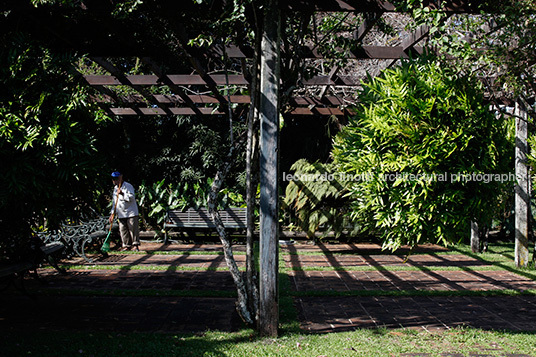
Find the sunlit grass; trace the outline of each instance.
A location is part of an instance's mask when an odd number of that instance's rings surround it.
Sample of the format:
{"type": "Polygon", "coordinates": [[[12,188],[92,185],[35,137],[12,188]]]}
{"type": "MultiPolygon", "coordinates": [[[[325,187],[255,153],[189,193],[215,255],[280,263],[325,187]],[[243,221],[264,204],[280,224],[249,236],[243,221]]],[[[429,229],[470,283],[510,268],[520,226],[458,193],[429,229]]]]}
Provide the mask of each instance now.
{"type": "Polygon", "coordinates": [[[274,356],[398,356],[405,354],[425,354],[429,356],[461,355],[466,356],[474,355],[501,356],[513,353],[531,356],[536,355],[536,335],[529,333],[514,333],[463,328],[437,333],[432,333],[424,330],[384,329],[363,329],[347,332],[326,334],[284,333],[277,339],[258,337],[253,330],[247,329],[232,333],[210,331],[200,334],[168,334],[85,332],[77,332],[29,331],[21,336],[11,333],[3,334],[4,342],[0,344],[2,354],[8,356],[20,356],[24,355],[43,356],[223,356],[231,357],[274,356]],[[18,343],[5,343],[15,339],[18,343]]]}

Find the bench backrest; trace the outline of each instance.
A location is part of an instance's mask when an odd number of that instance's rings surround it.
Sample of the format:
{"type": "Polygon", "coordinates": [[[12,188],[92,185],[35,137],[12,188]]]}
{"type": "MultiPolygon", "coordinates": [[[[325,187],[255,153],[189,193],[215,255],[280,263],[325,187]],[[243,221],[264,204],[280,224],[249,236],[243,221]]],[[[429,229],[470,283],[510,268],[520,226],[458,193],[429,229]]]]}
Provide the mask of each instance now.
{"type": "MultiPolygon", "coordinates": [[[[186,211],[174,210],[169,210],[166,219],[166,225],[169,226],[191,228],[214,228],[215,226],[209,213],[207,208],[195,209],[191,208],[186,211]]],[[[247,212],[247,208],[226,208],[228,209],[218,211],[225,227],[226,228],[246,228],[247,212]]]]}

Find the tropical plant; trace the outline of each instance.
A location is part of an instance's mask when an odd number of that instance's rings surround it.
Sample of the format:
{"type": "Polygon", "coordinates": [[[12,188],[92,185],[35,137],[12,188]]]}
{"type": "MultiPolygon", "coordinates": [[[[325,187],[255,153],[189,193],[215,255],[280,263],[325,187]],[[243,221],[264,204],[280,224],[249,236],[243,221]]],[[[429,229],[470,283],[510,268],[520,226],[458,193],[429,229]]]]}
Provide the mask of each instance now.
{"type": "MultiPolygon", "coordinates": [[[[186,182],[176,184],[168,183],[163,179],[152,184],[141,183],[137,193],[142,219],[148,228],[158,230],[162,229],[166,212],[169,210],[206,207],[208,196],[213,179],[209,178],[205,182],[197,181],[192,183],[186,182]]],[[[245,207],[245,201],[242,195],[228,188],[222,190],[218,203],[218,209],[223,209],[227,207],[245,207]]]]}
{"type": "Polygon", "coordinates": [[[3,166],[0,178],[0,191],[1,249],[3,254],[10,254],[5,248],[12,252],[18,241],[28,239],[32,226],[42,225],[45,221],[51,227],[63,219],[75,216],[97,199],[96,194],[100,192],[103,161],[95,149],[95,141],[92,133],[100,122],[106,119],[98,109],[87,103],[87,93],[68,71],[73,60],[72,56],[55,52],[20,33],[11,33],[1,35],[0,66],[0,160],[3,166]]]}
{"type": "Polygon", "coordinates": [[[143,183],[140,186],[137,194],[138,198],[141,216],[142,219],[145,224],[151,227],[161,227],[165,218],[166,211],[170,209],[181,209],[187,206],[186,200],[182,199],[178,188],[173,189],[171,184],[165,185],[165,179],[160,180],[151,185],[143,183]]]}
{"type": "Polygon", "coordinates": [[[304,230],[309,238],[316,239],[315,233],[323,226],[324,235],[333,230],[336,237],[340,237],[344,228],[348,228],[348,215],[350,201],[347,196],[349,181],[336,170],[336,166],[332,163],[310,163],[304,159],[300,159],[291,166],[293,173],[288,175],[290,179],[285,191],[284,205],[295,219],[299,227],[304,230]]]}
{"type": "Polygon", "coordinates": [[[352,216],[370,230],[378,232],[385,248],[396,249],[404,244],[414,245],[424,242],[455,242],[468,235],[470,221],[476,221],[482,226],[489,225],[498,205],[498,197],[505,186],[513,151],[512,143],[506,139],[505,123],[502,117],[497,118],[483,99],[480,83],[473,78],[458,74],[455,69],[442,65],[432,57],[424,57],[417,60],[404,61],[400,67],[386,70],[376,78],[369,78],[359,96],[361,104],[356,108],[357,114],[336,138],[333,153],[336,162],[345,173],[365,177],[351,185],[350,192],[354,200],[352,216]]]}

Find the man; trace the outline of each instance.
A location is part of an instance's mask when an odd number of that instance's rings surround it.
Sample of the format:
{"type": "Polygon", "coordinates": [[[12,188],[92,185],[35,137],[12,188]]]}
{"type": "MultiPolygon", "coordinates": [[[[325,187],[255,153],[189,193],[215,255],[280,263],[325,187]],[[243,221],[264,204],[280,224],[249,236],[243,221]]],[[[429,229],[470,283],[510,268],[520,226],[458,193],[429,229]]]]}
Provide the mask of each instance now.
{"type": "Polygon", "coordinates": [[[114,214],[116,214],[119,222],[119,228],[122,244],[121,251],[129,250],[132,248],[139,252],[140,239],[139,241],[139,217],[138,208],[135,197],[135,192],[133,187],[130,183],[123,181],[123,175],[119,172],[116,171],[111,174],[114,185],[113,200],[113,206],[109,220],[111,225],[113,222],[114,214]]]}

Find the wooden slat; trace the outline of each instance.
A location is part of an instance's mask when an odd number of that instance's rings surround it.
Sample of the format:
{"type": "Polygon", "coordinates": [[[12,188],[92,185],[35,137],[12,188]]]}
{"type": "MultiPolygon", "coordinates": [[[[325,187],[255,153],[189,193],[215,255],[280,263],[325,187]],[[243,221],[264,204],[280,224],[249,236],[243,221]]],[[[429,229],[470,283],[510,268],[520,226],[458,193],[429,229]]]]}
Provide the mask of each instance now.
{"type": "Polygon", "coordinates": [[[181,98],[185,105],[189,107],[195,114],[197,116],[201,116],[203,115],[192,101],[188,96],[185,89],[180,86],[173,84],[162,68],[149,57],[143,57],[142,60],[144,63],[148,65],[152,72],[159,76],[161,82],[166,85],[172,90],[174,94],[181,98]]]}
{"type": "Polygon", "coordinates": [[[295,115],[304,115],[308,116],[317,115],[327,115],[344,116],[345,114],[343,110],[339,108],[325,108],[319,107],[311,108],[313,109],[300,107],[294,109],[290,111],[290,114],[295,115]]]}
{"type": "Polygon", "coordinates": [[[303,82],[305,86],[322,86],[326,85],[337,86],[360,86],[363,78],[359,78],[351,76],[335,76],[333,79],[328,76],[317,76],[303,82]]]}
{"type": "MultiPolygon", "coordinates": [[[[113,97],[109,95],[102,95],[99,97],[93,97],[92,100],[98,103],[113,103],[115,102],[136,104],[147,103],[143,96],[135,94],[137,95],[131,95],[124,97],[113,97]]],[[[184,100],[177,95],[171,94],[173,95],[154,94],[153,97],[156,102],[163,104],[185,104],[184,100]]],[[[217,99],[210,95],[187,95],[191,102],[198,104],[212,104],[219,103],[217,99]]],[[[249,95],[231,95],[231,103],[248,104],[250,99],[249,95]]]]}
{"type": "Polygon", "coordinates": [[[139,114],[134,110],[135,109],[130,108],[110,108],[110,110],[114,115],[121,116],[134,116],[139,114]]]}
{"type": "Polygon", "coordinates": [[[426,25],[421,25],[416,31],[412,33],[405,39],[404,40],[402,44],[403,51],[405,51],[409,48],[412,47],[421,40],[429,34],[430,27],[426,25]]]}
{"type": "MultiPolygon", "coordinates": [[[[165,111],[159,108],[118,108],[114,107],[109,109],[113,115],[122,116],[147,116],[168,115],[165,111]]],[[[290,111],[290,114],[297,115],[333,115],[340,116],[344,115],[344,111],[340,108],[318,107],[311,109],[307,107],[296,107],[290,111]]],[[[194,115],[192,108],[182,107],[178,108],[176,107],[171,107],[167,109],[174,115],[194,115]]],[[[211,108],[197,108],[205,115],[226,115],[226,113],[220,110],[215,110],[211,108]]]]}
{"type": "Polygon", "coordinates": [[[384,11],[382,11],[367,13],[364,14],[364,20],[354,34],[354,40],[358,43],[360,43],[381,18],[384,11]]]}
{"type": "MultiPolygon", "coordinates": [[[[145,115],[149,116],[154,115],[169,115],[161,108],[128,108],[122,107],[120,108],[114,107],[109,109],[114,115],[121,116],[128,116],[145,115]]],[[[185,107],[171,107],[167,108],[171,114],[176,115],[195,115],[195,112],[191,108],[185,107]]],[[[201,108],[200,106],[199,110],[202,114],[207,115],[224,115],[225,113],[217,109],[211,108],[201,108]]]]}
{"type": "MultiPolygon", "coordinates": [[[[111,86],[124,84],[125,85],[130,85],[134,82],[138,85],[154,85],[159,83],[154,79],[158,77],[152,75],[126,76],[127,82],[123,83],[113,76],[91,75],[83,76],[91,86],[109,85],[111,86]]],[[[361,82],[361,79],[351,76],[335,76],[333,79],[328,76],[316,76],[304,82],[305,86],[322,85],[347,86],[360,86],[361,82]]],[[[194,75],[169,75],[175,85],[205,85],[205,83],[200,76],[194,75]]],[[[229,78],[230,85],[248,85],[247,80],[241,75],[234,75],[229,78]]],[[[225,80],[225,76],[215,75],[211,76],[217,85],[226,85],[225,80]]]]}
{"type": "MultiPolygon", "coordinates": [[[[294,106],[327,105],[336,106],[345,104],[343,100],[335,96],[324,96],[323,98],[309,97],[296,97],[290,99],[290,104],[294,106]]],[[[132,95],[124,97],[114,98],[108,95],[104,95],[99,97],[92,97],[92,101],[99,103],[112,103],[116,102],[134,104],[141,104],[146,102],[143,96],[139,95],[132,95]]],[[[173,104],[180,105],[185,103],[180,97],[173,95],[154,95],[155,100],[159,103],[166,104],[173,104]]],[[[213,104],[218,103],[218,100],[212,96],[206,95],[189,95],[190,100],[194,103],[199,104],[213,104]]],[[[232,95],[230,98],[232,103],[243,104],[250,104],[250,96],[244,95],[232,95]]]]}
{"type": "MultiPolygon", "coordinates": [[[[189,209],[186,211],[169,210],[166,220],[165,226],[171,228],[175,227],[192,228],[214,228],[215,226],[207,210],[202,208],[203,209],[189,209]]],[[[219,211],[220,216],[226,228],[246,228],[246,208],[230,208],[228,209],[219,211]]]]}
{"type": "Polygon", "coordinates": [[[324,96],[323,98],[309,97],[295,97],[290,99],[290,104],[294,106],[312,106],[310,105],[319,106],[326,105],[337,106],[345,104],[342,99],[335,96],[324,96]]]}
{"type": "Polygon", "coordinates": [[[89,85],[94,86],[101,86],[105,85],[107,86],[116,85],[120,85],[121,83],[118,79],[112,76],[106,75],[84,75],[83,77],[89,85]]]}
{"type": "MultiPolygon", "coordinates": [[[[163,85],[156,75],[131,75],[125,76],[125,80],[122,81],[115,76],[103,75],[84,75],[84,78],[88,84],[93,86],[100,85],[108,85],[112,86],[117,85],[163,85]]],[[[206,85],[207,83],[198,75],[168,75],[168,77],[174,85],[206,85]]],[[[241,75],[229,75],[229,85],[248,85],[247,80],[241,75]]],[[[227,85],[225,75],[210,75],[209,77],[218,85],[227,85]]]]}

